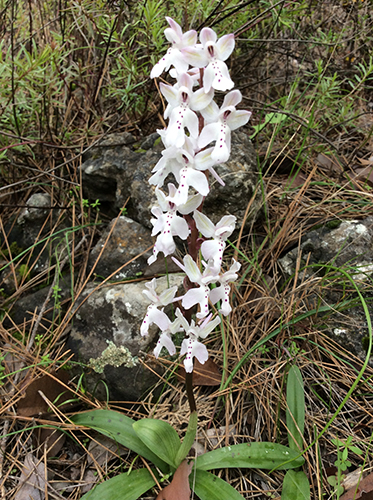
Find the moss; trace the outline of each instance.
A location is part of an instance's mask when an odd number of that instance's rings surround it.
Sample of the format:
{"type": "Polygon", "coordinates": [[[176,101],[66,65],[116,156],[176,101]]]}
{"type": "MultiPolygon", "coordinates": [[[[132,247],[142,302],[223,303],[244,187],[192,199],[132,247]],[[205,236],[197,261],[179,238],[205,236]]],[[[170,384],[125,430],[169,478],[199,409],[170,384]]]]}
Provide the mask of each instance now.
{"type": "Polygon", "coordinates": [[[332,220],[331,220],[326,223],[326,227],[331,230],[338,228],[341,225],[342,221],[338,219],[334,219],[332,220]]]}
{"type": "Polygon", "coordinates": [[[95,359],[94,358],[90,358],[88,366],[98,373],[103,373],[105,365],[110,365],[116,367],[122,366],[123,365],[128,368],[131,368],[138,364],[138,360],[137,357],[133,357],[130,351],[126,347],[122,346],[117,347],[112,341],[107,340],[108,347],[102,352],[101,356],[95,359]]]}

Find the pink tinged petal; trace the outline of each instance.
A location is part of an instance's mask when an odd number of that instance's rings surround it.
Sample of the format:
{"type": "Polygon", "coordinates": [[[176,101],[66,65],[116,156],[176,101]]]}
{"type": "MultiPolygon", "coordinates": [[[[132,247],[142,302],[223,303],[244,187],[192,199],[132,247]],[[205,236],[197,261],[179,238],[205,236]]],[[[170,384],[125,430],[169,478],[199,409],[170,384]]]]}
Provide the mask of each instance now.
{"type": "Polygon", "coordinates": [[[188,31],[182,35],[182,38],[181,43],[182,47],[194,46],[196,44],[197,40],[197,32],[194,30],[190,30],[188,31]]]}
{"type": "Polygon", "coordinates": [[[199,194],[195,194],[197,195],[190,196],[185,204],[178,206],[178,212],[179,212],[184,215],[189,214],[195,211],[201,204],[203,200],[203,196],[199,194]]]}
{"type": "Polygon", "coordinates": [[[159,296],[159,302],[164,306],[168,305],[168,304],[172,303],[178,288],[179,287],[175,286],[173,287],[172,287],[163,291],[159,296]]]}
{"type": "Polygon", "coordinates": [[[216,42],[217,38],[217,34],[210,28],[203,28],[200,33],[200,35],[199,37],[202,44],[205,45],[209,42],[216,42]]]}
{"type": "Polygon", "coordinates": [[[209,144],[209,143],[214,141],[216,140],[218,136],[220,131],[220,127],[218,123],[213,123],[206,125],[202,130],[200,135],[198,139],[198,144],[199,148],[203,148],[209,144]]]}
{"type": "Polygon", "coordinates": [[[167,28],[164,30],[164,34],[167,40],[171,43],[175,45],[176,45],[181,42],[182,32],[180,36],[180,31],[179,33],[175,30],[171,28],[167,28]]]}
{"type": "Polygon", "coordinates": [[[250,111],[242,110],[238,110],[230,114],[226,121],[228,125],[231,130],[235,130],[240,127],[244,125],[248,122],[250,118],[252,113],[250,111]]]}
{"type": "Polygon", "coordinates": [[[196,223],[197,228],[202,234],[204,236],[208,238],[212,237],[215,233],[215,226],[211,220],[204,214],[198,211],[195,211],[193,216],[196,223]]]}
{"type": "Polygon", "coordinates": [[[166,99],[173,107],[178,106],[179,102],[178,96],[178,92],[173,86],[169,85],[167,85],[161,82],[160,84],[160,88],[161,92],[166,99]]]}
{"type": "Polygon", "coordinates": [[[192,283],[199,283],[202,277],[201,271],[200,270],[196,263],[193,259],[188,253],[184,258],[183,260],[184,264],[184,268],[187,275],[192,283]]]}
{"type": "MultiPolygon", "coordinates": [[[[186,332],[189,330],[190,326],[189,324],[181,312],[179,308],[177,308],[175,314],[175,315],[178,319],[180,323],[180,325],[184,330],[186,332]]],[[[177,262],[175,258],[175,262],[177,262]]]]}
{"type": "Polygon", "coordinates": [[[167,16],[166,15],[166,19],[169,24],[170,28],[176,33],[179,38],[181,38],[183,34],[180,25],[174,20],[171,17],[167,16]]]}
{"type": "MultiPolygon", "coordinates": [[[[192,90],[193,85],[193,81],[191,77],[186,73],[184,73],[179,76],[178,81],[179,86],[182,87],[186,87],[186,90],[191,92],[192,90]]],[[[180,87],[179,89],[180,92],[180,87]]]]}
{"type": "Polygon", "coordinates": [[[176,353],[176,349],[174,344],[169,333],[165,332],[161,334],[156,346],[154,349],[154,354],[156,358],[158,358],[161,350],[164,346],[166,348],[170,355],[174,355],[176,353]]]}
{"type": "Polygon", "coordinates": [[[222,107],[221,106],[222,111],[224,108],[232,106],[233,107],[237,106],[237,104],[241,102],[242,98],[242,96],[241,92],[237,89],[230,92],[225,96],[222,107]]]}
{"type": "Polygon", "coordinates": [[[214,93],[214,92],[212,88],[207,94],[204,89],[199,89],[191,95],[190,102],[190,108],[195,111],[199,111],[203,109],[209,105],[213,99],[214,93]]]}
{"type": "Polygon", "coordinates": [[[203,78],[203,88],[205,92],[209,92],[212,87],[215,77],[216,76],[214,68],[212,64],[211,63],[205,68],[203,78]]]}
{"type": "Polygon", "coordinates": [[[192,66],[199,68],[202,68],[206,66],[208,62],[208,58],[205,53],[202,46],[189,47],[183,48],[182,47],[181,52],[185,61],[192,66]]]}
{"type": "Polygon", "coordinates": [[[234,35],[233,34],[229,34],[221,37],[216,44],[217,54],[218,59],[224,61],[230,56],[234,49],[235,43],[234,35]]]}
{"type": "Polygon", "coordinates": [[[213,150],[213,148],[209,148],[200,152],[195,156],[194,161],[194,168],[201,171],[207,170],[215,164],[214,160],[211,158],[211,154],[213,150]]]}
{"type": "Polygon", "coordinates": [[[201,288],[195,288],[188,290],[188,291],[184,296],[182,300],[182,305],[185,309],[189,309],[195,305],[200,303],[203,300],[204,296],[204,291],[203,287],[199,287],[201,288]]]}
{"type": "Polygon", "coordinates": [[[221,320],[219,316],[216,316],[212,321],[206,322],[208,323],[204,322],[203,323],[199,330],[198,335],[199,337],[204,339],[214,330],[217,325],[221,323],[221,320]]]}
{"type": "Polygon", "coordinates": [[[182,218],[178,216],[175,216],[172,222],[171,228],[172,232],[173,235],[177,235],[178,236],[182,239],[184,240],[188,238],[189,232],[189,228],[187,222],[182,218]]]}
{"type": "Polygon", "coordinates": [[[219,108],[215,101],[212,100],[209,105],[205,108],[201,110],[201,114],[205,120],[206,123],[212,123],[217,121],[219,117],[219,108]]]}
{"type": "Polygon", "coordinates": [[[221,236],[225,236],[224,240],[225,239],[232,233],[235,227],[236,221],[236,217],[232,215],[226,215],[221,218],[221,219],[216,225],[216,235],[221,236]]]}

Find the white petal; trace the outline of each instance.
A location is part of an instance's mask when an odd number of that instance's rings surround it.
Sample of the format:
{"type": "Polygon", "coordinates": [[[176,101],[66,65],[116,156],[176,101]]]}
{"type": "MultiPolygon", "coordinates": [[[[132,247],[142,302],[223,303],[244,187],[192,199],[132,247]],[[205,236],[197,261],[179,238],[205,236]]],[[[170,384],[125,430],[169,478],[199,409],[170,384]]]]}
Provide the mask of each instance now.
{"type": "Polygon", "coordinates": [[[214,94],[214,90],[212,88],[207,94],[204,89],[199,89],[191,95],[190,102],[190,108],[195,111],[197,111],[201,110],[205,108],[209,105],[213,98],[214,94]]]}
{"type": "Polygon", "coordinates": [[[165,306],[173,302],[173,300],[177,291],[178,286],[175,286],[165,290],[160,294],[159,299],[159,300],[163,306],[165,306]]]}
{"type": "Polygon", "coordinates": [[[219,108],[215,101],[212,100],[209,105],[205,108],[201,110],[201,114],[207,123],[212,123],[217,121],[219,116],[219,108]]]}
{"type": "Polygon", "coordinates": [[[178,99],[178,93],[176,89],[172,86],[171,85],[167,85],[161,82],[160,84],[160,88],[161,92],[163,95],[172,106],[177,106],[179,102],[178,99]]]}
{"type": "Polygon", "coordinates": [[[182,300],[182,306],[187,310],[194,306],[194,305],[198,304],[202,301],[204,296],[204,292],[203,288],[199,287],[200,288],[195,288],[188,290],[188,291],[184,296],[182,300]]]}
{"type": "Polygon", "coordinates": [[[229,34],[221,37],[217,43],[216,46],[218,54],[217,55],[220,60],[224,61],[229,57],[233,50],[235,45],[235,41],[234,36],[233,34],[229,34]]]}
{"type": "Polygon", "coordinates": [[[199,194],[195,194],[197,195],[190,196],[185,204],[178,206],[178,212],[179,212],[184,215],[189,214],[195,211],[201,204],[203,200],[203,197],[199,194]]]}
{"type": "Polygon", "coordinates": [[[167,16],[166,15],[166,19],[169,24],[171,29],[176,33],[179,38],[181,38],[183,34],[180,25],[174,20],[171,17],[167,16]]]}
{"type": "Polygon", "coordinates": [[[200,135],[198,139],[198,144],[199,148],[202,148],[206,146],[211,142],[217,139],[218,136],[220,131],[220,127],[218,123],[210,123],[203,128],[200,135]]]}
{"type": "Polygon", "coordinates": [[[203,28],[201,31],[200,35],[199,37],[202,44],[205,45],[209,42],[216,42],[217,38],[217,34],[210,28],[203,28]]]}
{"type": "Polygon", "coordinates": [[[185,255],[183,260],[185,268],[185,271],[191,282],[195,283],[199,283],[202,277],[201,271],[199,269],[196,263],[188,253],[187,255],[185,255]]]}
{"type": "Polygon", "coordinates": [[[167,349],[170,355],[174,355],[176,353],[176,349],[174,344],[169,333],[165,332],[161,334],[156,346],[154,349],[154,354],[156,358],[158,358],[161,350],[164,346],[167,349]]]}
{"type": "Polygon", "coordinates": [[[203,88],[205,92],[209,92],[211,88],[216,75],[212,64],[211,63],[205,68],[203,78],[203,88]]]}
{"type": "Polygon", "coordinates": [[[248,122],[250,118],[252,113],[250,111],[242,110],[237,110],[228,117],[227,122],[228,125],[231,130],[234,130],[244,125],[248,122]]]}
{"type": "Polygon", "coordinates": [[[225,96],[222,107],[222,110],[227,107],[233,106],[233,107],[237,106],[237,104],[241,102],[242,98],[242,96],[241,92],[237,89],[230,92],[225,96]]]}
{"type": "Polygon", "coordinates": [[[186,170],[188,170],[186,179],[188,184],[193,187],[198,192],[202,195],[206,197],[209,192],[209,187],[207,179],[205,175],[201,172],[190,168],[186,170]]]}
{"type": "Polygon", "coordinates": [[[182,47],[194,46],[196,44],[197,40],[197,32],[194,30],[190,30],[183,34],[181,43],[182,47]]]}
{"type": "Polygon", "coordinates": [[[178,216],[175,216],[172,222],[171,229],[172,227],[172,234],[175,235],[179,236],[179,237],[184,240],[188,238],[189,233],[189,228],[187,222],[182,218],[178,216]]]}
{"type": "Polygon", "coordinates": [[[212,237],[215,233],[215,226],[209,218],[204,214],[198,211],[195,211],[193,215],[197,228],[203,235],[204,236],[208,238],[212,237]]]}
{"type": "Polygon", "coordinates": [[[186,62],[192,66],[202,68],[206,66],[208,62],[208,59],[204,51],[202,46],[198,46],[192,47],[188,47],[181,49],[181,53],[182,53],[186,62]]]}

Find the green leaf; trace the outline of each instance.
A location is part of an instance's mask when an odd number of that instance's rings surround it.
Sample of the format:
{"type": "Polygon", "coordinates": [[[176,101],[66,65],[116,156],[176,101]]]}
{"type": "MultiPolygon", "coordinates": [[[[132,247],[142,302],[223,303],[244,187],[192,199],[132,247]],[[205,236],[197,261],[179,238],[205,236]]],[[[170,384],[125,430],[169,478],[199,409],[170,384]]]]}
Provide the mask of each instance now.
{"type": "Polygon", "coordinates": [[[177,469],[176,457],[181,445],[180,439],[174,428],[166,422],[159,420],[146,418],[133,423],[133,428],[137,435],[146,446],[161,459],[173,467],[177,469]]]}
{"type": "Polygon", "coordinates": [[[95,410],[89,412],[78,414],[71,417],[71,421],[77,425],[81,425],[95,430],[105,435],[126,447],[150,461],[160,469],[164,473],[169,472],[169,466],[155,454],[139,439],[132,426],[135,421],[121,413],[110,410],[95,410]]]}
{"type": "Polygon", "coordinates": [[[105,499],[116,500],[135,500],[154,486],[155,482],[149,471],[146,469],[139,469],[133,471],[129,474],[124,473],[114,477],[98,485],[92,490],[81,497],[81,500],[101,500],[105,499]]]}
{"type": "Polygon", "coordinates": [[[175,462],[178,467],[181,462],[185,459],[189,452],[195,440],[197,428],[198,419],[197,412],[193,411],[190,416],[187,430],[181,445],[175,458],[175,462]]]}
{"type": "Polygon", "coordinates": [[[305,416],[305,408],[304,387],[301,373],[298,367],[294,365],[289,369],[287,384],[287,399],[286,422],[288,433],[288,439],[289,447],[294,450],[299,451],[303,449],[303,439],[305,416]]]}
{"type": "Polygon", "coordinates": [[[200,470],[208,470],[222,468],[243,468],[274,469],[283,470],[297,468],[303,465],[304,461],[303,457],[299,456],[298,452],[280,444],[267,442],[254,442],[234,445],[214,450],[198,457],[196,461],[196,467],[200,470]]]}
{"type": "Polygon", "coordinates": [[[281,500],[310,500],[310,487],[308,479],[306,475],[303,471],[296,472],[290,469],[285,475],[283,485],[281,500]]]}
{"type": "Polygon", "coordinates": [[[194,491],[201,500],[243,500],[243,497],[231,486],[227,482],[212,474],[203,470],[196,470],[195,484],[193,486],[194,476],[194,469],[189,477],[190,484],[193,489],[194,486],[194,491]]]}

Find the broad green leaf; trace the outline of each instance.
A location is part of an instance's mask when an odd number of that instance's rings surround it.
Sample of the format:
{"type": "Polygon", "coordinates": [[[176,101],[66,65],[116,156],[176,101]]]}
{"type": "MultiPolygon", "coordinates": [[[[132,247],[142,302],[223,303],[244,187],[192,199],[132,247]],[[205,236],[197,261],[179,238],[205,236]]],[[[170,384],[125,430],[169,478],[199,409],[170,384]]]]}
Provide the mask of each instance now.
{"type": "Polygon", "coordinates": [[[175,459],[177,466],[185,459],[189,452],[195,440],[197,428],[198,418],[197,413],[195,410],[190,416],[187,430],[181,445],[175,459]]]}
{"type": "Polygon", "coordinates": [[[201,500],[243,500],[243,497],[231,486],[225,481],[211,473],[201,470],[196,470],[195,484],[193,486],[194,476],[194,470],[193,470],[189,477],[190,484],[193,489],[194,486],[194,491],[201,500]]]}
{"type": "Polygon", "coordinates": [[[196,468],[200,470],[208,470],[222,468],[243,468],[274,469],[283,470],[297,468],[303,465],[304,461],[303,457],[299,456],[299,453],[285,446],[276,443],[264,442],[254,442],[229,446],[214,450],[198,457],[196,461],[196,468]]]}
{"type": "Polygon", "coordinates": [[[298,367],[294,365],[289,369],[287,384],[287,399],[286,422],[288,433],[288,439],[289,447],[294,450],[299,451],[303,449],[303,439],[305,416],[305,409],[304,386],[301,373],[298,367]]]}
{"type": "Polygon", "coordinates": [[[81,425],[95,430],[109,437],[150,461],[160,469],[164,473],[169,473],[169,468],[166,463],[150,450],[137,435],[132,427],[134,420],[118,412],[110,410],[96,410],[79,414],[72,417],[71,421],[77,425],[81,425]]]}
{"type": "Polygon", "coordinates": [[[136,500],[156,484],[148,469],[137,469],[129,473],[131,474],[124,473],[107,480],[97,486],[92,490],[81,497],[81,500],[101,500],[105,499],[116,500],[136,500]]]}
{"type": "Polygon", "coordinates": [[[297,472],[292,470],[286,472],[284,479],[281,500],[310,500],[310,487],[308,479],[305,473],[302,471],[297,472]]]}
{"type": "Polygon", "coordinates": [[[177,469],[176,457],[181,445],[180,439],[174,428],[166,422],[155,419],[146,418],[133,423],[133,428],[137,435],[146,446],[162,460],[177,469]]]}

